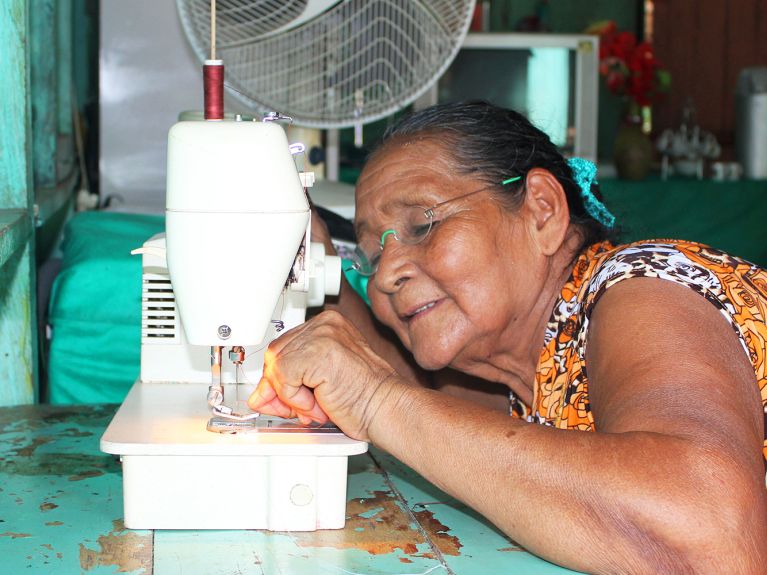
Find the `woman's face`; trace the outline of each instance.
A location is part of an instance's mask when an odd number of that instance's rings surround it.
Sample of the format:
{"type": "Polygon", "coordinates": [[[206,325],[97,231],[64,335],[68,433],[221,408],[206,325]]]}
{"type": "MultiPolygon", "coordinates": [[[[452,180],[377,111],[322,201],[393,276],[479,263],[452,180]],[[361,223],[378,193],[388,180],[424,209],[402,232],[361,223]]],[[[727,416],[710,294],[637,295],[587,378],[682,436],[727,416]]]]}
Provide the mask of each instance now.
{"type": "MultiPolygon", "coordinates": [[[[509,336],[518,335],[516,328],[525,323],[525,310],[530,310],[540,287],[534,279],[539,265],[524,223],[524,209],[516,214],[501,205],[491,192],[485,192],[451,203],[422,244],[410,245],[397,241],[392,235],[387,236],[377,272],[370,280],[368,292],[375,315],[394,330],[422,368],[438,369],[449,365],[459,369],[470,369],[473,364],[487,360],[500,351],[509,336]]],[[[450,156],[439,141],[427,139],[388,148],[371,160],[363,171],[356,189],[356,226],[360,243],[375,244],[386,230],[396,229],[404,211],[416,207],[426,208],[486,187],[488,183],[454,173],[450,156]]]]}

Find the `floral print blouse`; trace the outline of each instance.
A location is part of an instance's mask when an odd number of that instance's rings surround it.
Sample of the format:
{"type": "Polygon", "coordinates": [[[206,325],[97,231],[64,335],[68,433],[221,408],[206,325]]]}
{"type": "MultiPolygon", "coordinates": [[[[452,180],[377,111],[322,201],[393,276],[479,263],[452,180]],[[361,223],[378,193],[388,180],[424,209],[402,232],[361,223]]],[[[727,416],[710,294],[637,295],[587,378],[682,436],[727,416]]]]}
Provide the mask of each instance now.
{"type": "Polygon", "coordinates": [[[510,412],[512,416],[524,418],[531,422],[567,429],[594,431],[595,425],[589,402],[587,369],[585,352],[591,311],[605,290],[619,282],[632,277],[652,277],[667,280],[687,287],[705,298],[721,312],[737,335],[754,368],[765,414],[765,431],[764,456],[767,463],[767,324],[767,270],[718,250],[697,243],[675,240],[653,240],[617,246],[604,242],[588,246],[577,259],[568,280],[562,290],[547,325],[543,347],[537,367],[532,406],[526,406],[512,394],[510,398],[510,412]]]}

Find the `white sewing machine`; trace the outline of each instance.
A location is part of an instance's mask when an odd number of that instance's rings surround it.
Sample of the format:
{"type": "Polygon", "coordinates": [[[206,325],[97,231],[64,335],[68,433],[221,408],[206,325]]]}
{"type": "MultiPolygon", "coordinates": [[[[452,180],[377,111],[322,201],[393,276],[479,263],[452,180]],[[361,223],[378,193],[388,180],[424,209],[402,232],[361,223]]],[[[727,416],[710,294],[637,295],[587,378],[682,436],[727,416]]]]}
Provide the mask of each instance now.
{"type": "Polygon", "coordinates": [[[305,530],[343,528],[345,522],[347,457],[367,451],[367,443],[350,439],[333,426],[303,426],[295,421],[252,414],[244,402],[260,378],[265,347],[281,332],[304,322],[306,307],[322,305],[326,294],[338,294],[341,270],[339,258],[325,255],[323,245],[310,242],[310,211],[304,187],[311,184],[311,174],[299,174],[292,156],[301,146],[289,146],[283,127],[273,121],[193,121],[177,123],[169,132],[166,215],[166,232],[148,240],[137,252],[142,254],[143,270],[141,374],[101,439],[101,450],[122,457],[125,526],[138,529],[244,529],[305,530]]]}

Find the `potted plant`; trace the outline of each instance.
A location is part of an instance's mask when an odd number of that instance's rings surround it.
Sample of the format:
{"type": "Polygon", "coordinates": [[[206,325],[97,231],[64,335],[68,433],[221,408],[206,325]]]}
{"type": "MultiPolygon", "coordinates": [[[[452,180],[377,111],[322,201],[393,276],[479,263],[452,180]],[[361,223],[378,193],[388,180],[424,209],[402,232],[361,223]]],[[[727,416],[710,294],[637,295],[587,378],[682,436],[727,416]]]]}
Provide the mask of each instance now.
{"type": "Polygon", "coordinates": [[[604,77],[608,90],[623,100],[623,118],[615,141],[614,160],[618,176],[625,179],[641,180],[647,175],[652,161],[653,145],[649,138],[651,110],[651,105],[670,89],[671,75],[656,58],[651,43],[639,42],[634,33],[618,30],[614,21],[608,20],[593,25],[586,32],[600,35],[600,75],[604,77]]]}

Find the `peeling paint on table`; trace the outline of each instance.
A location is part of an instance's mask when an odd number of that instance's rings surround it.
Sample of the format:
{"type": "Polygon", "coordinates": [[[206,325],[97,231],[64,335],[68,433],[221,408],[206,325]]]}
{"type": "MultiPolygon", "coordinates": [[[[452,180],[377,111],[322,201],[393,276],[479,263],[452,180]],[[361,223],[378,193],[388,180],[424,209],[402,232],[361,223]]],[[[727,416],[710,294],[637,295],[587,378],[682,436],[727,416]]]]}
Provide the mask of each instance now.
{"type": "Polygon", "coordinates": [[[79,556],[81,568],[86,571],[91,571],[98,566],[116,566],[120,572],[130,572],[146,570],[152,556],[152,535],[148,533],[129,531],[124,527],[122,520],[113,520],[113,529],[109,534],[99,536],[97,541],[98,549],[94,549],[81,543],[79,556]]]}
{"type": "Polygon", "coordinates": [[[152,572],[151,558],[152,532],[128,531],[122,527],[122,499],[120,466],[114,457],[101,453],[98,448],[99,438],[115,411],[116,406],[76,407],[21,406],[0,408],[0,556],[4,557],[3,573],[124,573],[147,574],[152,572]]]}
{"type": "MultiPolygon", "coordinates": [[[[517,573],[551,575],[568,572],[528,553],[465,506],[443,493],[397,460],[377,450],[349,459],[347,519],[345,529],[310,532],[228,531],[127,531],[122,522],[122,487],[119,461],[98,451],[99,439],[117,407],[101,406],[26,406],[0,409],[0,556],[5,559],[1,572],[15,573],[156,574],[176,573],[210,575],[243,573],[270,574],[397,575],[517,573]]],[[[247,497],[247,478],[240,478],[239,487],[247,497]]]]}

